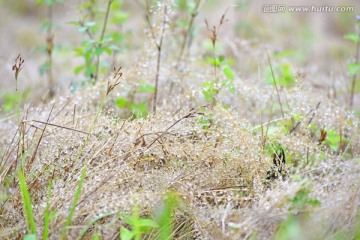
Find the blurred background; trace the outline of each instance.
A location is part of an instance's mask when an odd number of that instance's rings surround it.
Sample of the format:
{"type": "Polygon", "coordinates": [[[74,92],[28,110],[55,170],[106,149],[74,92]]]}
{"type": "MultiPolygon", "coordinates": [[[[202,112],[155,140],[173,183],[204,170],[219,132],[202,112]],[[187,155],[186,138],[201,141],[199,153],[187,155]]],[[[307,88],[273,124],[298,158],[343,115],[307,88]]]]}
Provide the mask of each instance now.
{"type": "MultiPolygon", "coordinates": [[[[194,22],[194,34],[193,38],[208,44],[208,32],[203,19],[207,19],[210,26],[216,25],[223,14],[228,9],[226,16],[227,22],[222,27],[219,36],[221,43],[220,49],[228,56],[234,54],[234,48],[240,51],[245,50],[246,46],[250,45],[261,48],[268,46],[272,51],[287,54],[291,57],[292,64],[309,72],[318,72],[329,78],[312,79],[314,85],[326,86],[330,76],[349,77],[346,65],[354,59],[356,44],[344,38],[344,35],[355,32],[356,15],[360,13],[360,0],[342,0],[322,1],[290,0],[264,1],[228,0],[224,1],[216,0],[202,0],[199,9],[199,13],[194,22]],[[310,6],[312,5],[319,7],[333,6],[352,7],[351,11],[335,12],[322,11],[318,12],[289,12],[289,6],[310,6]],[[274,11],[274,5],[285,5],[285,12],[274,11]]],[[[104,13],[107,4],[106,0],[94,0],[82,1],[78,0],[64,1],[45,0],[36,2],[32,0],[0,0],[0,111],[5,112],[11,110],[15,87],[12,66],[19,53],[25,60],[24,67],[19,76],[19,90],[23,101],[43,101],[48,95],[48,86],[46,70],[49,21],[51,21],[51,36],[53,37],[52,64],[54,87],[56,93],[67,94],[73,85],[86,79],[83,72],[75,68],[84,63],[84,58],[79,55],[76,49],[81,47],[85,35],[74,22],[85,21],[89,14],[86,9],[86,4],[96,3],[99,7],[98,11],[104,13]],[[51,12],[49,6],[51,2],[51,12]]],[[[110,21],[109,27],[122,34],[116,44],[121,55],[130,59],[136,53],[136,49],[142,48],[148,38],[144,30],[148,28],[146,20],[146,10],[144,1],[138,0],[134,1],[124,0],[119,2],[116,12],[109,13],[117,16],[117,25],[113,28],[110,21]]],[[[196,1],[177,0],[172,2],[180,8],[183,4],[194,5],[196,1]]],[[[245,64],[249,61],[255,61],[251,51],[248,59],[243,59],[238,64],[245,64]]],[[[249,68],[247,73],[243,73],[242,78],[250,74],[256,74],[256,69],[249,68]]],[[[173,7],[172,21],[177,19],[177,7],[173,7]]],[[[255,54],[265,54],[261,51],[255,54]]]]}

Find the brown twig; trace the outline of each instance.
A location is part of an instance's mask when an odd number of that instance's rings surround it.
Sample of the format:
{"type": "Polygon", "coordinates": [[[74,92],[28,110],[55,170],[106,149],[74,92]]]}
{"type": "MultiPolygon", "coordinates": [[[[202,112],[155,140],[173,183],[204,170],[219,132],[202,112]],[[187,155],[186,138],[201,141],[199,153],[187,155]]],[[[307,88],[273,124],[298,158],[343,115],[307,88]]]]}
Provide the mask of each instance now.
{"type": "Polygon", "coordinates": [[[47,6],[48,12],[48,17],[49,25],[47,29],[46,38],[47,53],[48,61],[48,66],[47,70],[48,78],[49,96],[52,98],[53,97],[55,93],[54,88],[54,81],[52,68],[53,60],[52,56],[54,45],[54,34],[52,33],[53,15],[53,4],[48,4],[48,8],[47,6]]]}
{"type": "Polygon", "coordinates": [[[185,119],[193,117],[197,114],[203,114],[198,112],[195,108],[192,108],[188,113],[176,121],[171,125],[156,138],[148,145],[146,149],[149,149],[157,140],[161,138],[173,127],[181,121],[185,119]]]}
{"type": "MultiPolygon", "coordinates": [[[[307,124],[307,126],[309,126],[313,119],[321,103],[322,102],[318,102],[315,108],[311,109],[305,116],[306,117],[312,113],[312,115],[309,120],[307,124]]],[[[297,122],[294,127],[290,130],[289,134],[290,134],[295,131],[298,126],[302,123],[302,120],[301,120],[297,122]]]]}
{"type": "Polygon", "coordinates": [[[53,109],[54,109],[55,103],[53,104],[48,117],[43,130],[40,136],[36,145],[35,146],[32,157],[30,159],[26,168],[28,171],[30,168],[30,167],[34,160],[38,149],[43,137],[46,130],[47,124],[48,126],[48,120],[49,122],[53,109]]]}
{"type": "Polygon", "coordinates": [[[89,135],[91,133],[84,131],[68,127],[60,125],[47,122],[45,122],[38,120],[25,120],[22,122],[26,123],[30,122],[34,122],[47,125],[50,126],[52,126],[68,130],[77,132],[89,135]]]}
{"type": "Polygon", "coordinates": [[[120,133],[124,126],[126,122],[126,121],[125,119],[117,133],[115,138],[114,139],[113,143],[110,148],[108,152],[108,155],[111,155],[112,150],[116,142],[118,137],[119,137],[120,133]]]}

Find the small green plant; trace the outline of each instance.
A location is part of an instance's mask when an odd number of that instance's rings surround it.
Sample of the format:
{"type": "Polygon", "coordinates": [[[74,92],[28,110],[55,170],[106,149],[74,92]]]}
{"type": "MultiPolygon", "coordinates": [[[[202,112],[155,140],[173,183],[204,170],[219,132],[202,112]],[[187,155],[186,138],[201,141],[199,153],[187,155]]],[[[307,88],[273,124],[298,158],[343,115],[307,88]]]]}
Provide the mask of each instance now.
{"type": "Polygon", "coordinates": [[[146,218],[140,218],[138,209],[136,206],[134,213],[130,216],[124,215],[122,216],[122,220],[130,226],[131,226],[131,230],[125,227],[121,228],[120,233],[120,238],[123,240],[141,240],[143,235],[148,234],[153,228],[157,228],[160,226],[154,220],[146,218]]]}
{"type": "Polygon", "coordinates": [[[205,82],[204,83],[202,92],[207,102],[211,102],[213,105],[216,101],[216,98],[218,94],[223,87],[227,87],[230,93],[235,93],[234,83],[235,75],[232,69],[229,65],[224,63],[225,57],[223,56],[217,56],[217,48],[218,36],[221,28],[224,23],[229,21],[225,18],[229,7],[225,12],[220,19],[219,24],[210,28],[207,20],[205,18],[205,22],[207,29],[210,33],[210,38],[212,46],[212,57],[207,57],[207,60],[213,69],[213,79],[205,82]],[[221,81],[218,72],[220,68],[224,75],[224,79],[221,81]]]}
{"type": "Polygon", "coordinates": [[[179,202],[179,198],[178,197],[175,193],[170,192],[165,195],[164,203],[161,210],[157,213],[157,222],[159,223],[160,229],[159,227],[160,232],[159,239],[162,240],[166,240],[170,239],[173,234],[173,223],[172,225],[173,215],[175,210],[178,206],[179,202]]]}
{"type": "Polygon", "coordinates": [[[105,53],[110,56],[120,50],[118,44],[124,39],[122,34],[118,31],[114,31],[107,34],[107,26],[109,21],[116,26],[121,24],[127,20],[127,14],[120,10],[122,5],[120,3],[113,0],[108,0],[104,17],[101,13],[102,12],[97,5],[96,5],[91,1],[87,1],[81,4],[80,8],[87,11],[88,15],[81,20],[77,21],[73,21],[70,23],[78,27],[78,32],[85,34],[87,37],[82,43],[80,47],[74,49],[77,56],[84,58],[84,64],[75,67],[74,72],[76,75],[83,71],[86,78],[95,82],[99,77],[101,66],[107,69],[111,69],[109,60],[104,59],[100,61],[100,59],[105,53]],[[98,17],[103,16],[103,21],[102,28],[99,28],[98,23],[98,17]],[[114,16],[110,17],[110,10],[115,12],[114,16]]]}
{"type": "Polygon", "coordinates": [[[147,218],[139,218],[139,212],[138,207],[134,207],[136,208],[131,216],[123,215],[122,220],[126,223],[131,226],[131,230],[125,227],[121,228],[120,233],[120,238],[123,240],[129,240],[134,239],[136,240],[141,239],[142,236],[151,233],[150,238],[154,238],[164,240],[172,239],[173,234],[173,227],[174,211],[178,206],[179,202],[179,198],[176,194],[172,192],[168,192],[164,197],[163,203],[160,209],[155,214],[155,220],[147,218]],[[154,229],[156,231],[150,231],[154,229]]]}
{"type": "Polygon", "coordinates": [[[214,102],[216,98],[216,97],[222,88],[226,87],[231,94],[235,93],[235,89],[234,84],[235,75],[232,69],[229,65],[224,63],[225,58],[224,56],[220,56],[216,59],[209,57],[207,58],[208,62],[213,66],[222,70],[223,76],[224,76],[222,81],[220,82],[216,80],[213,80],[204,82],[202,92],[207,102],[214,102]]]}
{"type": "Polygon", "coordinates": [[[331,128],[325,127],[323,131],[326,133],[326,134],[323,141],[322,140],[322,144],[330,148],[332,151],[337,152],[341,151],[344,143],[347,143],[349,140],[333,129],[331,128]]]}
{"type": "Polygon", "coordinates": [[[276,84],[282,87],[289,88],[295,85],[295,75],[293,67],[287,58],[289,56],[293,55],[295,51],[288,50],[274,54],[274,58],[278,64],[274,64],[273,69],[274,72],[276,77],[275,78],[275,82],[274,82],[271,71],[270,66],[267,67],[266,70],[267,81],[272,85],[276,84]]]}
{"type": "Polygon", "coordinates": [[[276,234],[276,239],[305,239],[306,237],[305,233],[306,233],[304,226],[304,222],[306,222],[309,217],[309,209],[314,208],[320,206],[320,201],[316,199],[310,197],[310,191],[306,185],[306,183],[303,183],[302,187],[298,190],[293,198],[289,200],[291,204],[289,209],[291,212],[295,212],[295,214],[292,213],[288,215],[286,219],[279,227],[276,234]]]}
{"type": "Polygon", "coordinates": [[[18,91],[12,92],[6,92],[2,94],[1,99],[2,104],[1,107],[0,111],[7,113],[8,112],[12,111],[12,110],[17,108],[18,106],[23,104],[25,100],[29,95],[30,93],[30,89],[26,89],[23,91],[19,91],[19,88],[18,91]]]}
{"type": "Polygon", "coordinates": [[[118,108],[122,109],[126,109],[131,112],[132,115],[136,118],[145,118],[148,114],[148,104],[145,102],[137,102],[134,100],[134,96],[135,96],[137,92],[144,93],[154,93],[156,88],[146,82],[142,82],[132,91],[132,95],[130,97],[126,98],[120,97],[122,98],[117,98],[115,101],[118,108]]]}

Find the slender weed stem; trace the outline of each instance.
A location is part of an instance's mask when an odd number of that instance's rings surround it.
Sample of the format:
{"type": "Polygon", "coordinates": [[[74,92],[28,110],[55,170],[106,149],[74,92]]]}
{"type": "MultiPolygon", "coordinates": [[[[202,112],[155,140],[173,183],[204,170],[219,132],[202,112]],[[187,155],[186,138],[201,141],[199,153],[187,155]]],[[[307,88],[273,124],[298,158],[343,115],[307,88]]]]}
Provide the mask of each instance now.
{"type": "MultiPolygon", "coordinates": [[[[102,30],[98,43],[98,48],[101,48],[103,44],[103,40],[106,30],[106,28],[109,16],[110,8],[113,1],[114,0],[109,0],[107,6],[106,13],[104,21],[102,30]]],[[[98,54],[97,57],[96,64],[95,80],[96,81],[98,80],[100,64],[100,54],[98,54]]]]}
{"type": "Polygon", "coordinates": [[[151,22],[151,12],[148,0],[145,0],[147,13],[147,21],[150,29],[151,35],[156,45],[157,51],[156,73],[155,78],[155,88],[153,96],[152,106],[153,108],[153,112],[156,113],[157,104],[158,86],[159,79],[160,73],[161,62],[162,48],[166,22],[167,14],[167,7],[166,3],[164,4],[163,9],[163,15],[161,29],[160,35],[158,41],[156,34],[155,35],[155,30],[151,22]]]}
{"type": "MultiPolygon", "coordinates": [[[[351,109],[353,106],[354,100],[355,90],[357,75],[356,73],[352,75],[351,89],[350,100],[349,105],[351,109]]],[[[358,29],[357,28],[358,35],[356,45],[355,62],[356,63],[360,62],[359,61],[360,56],[360,29],[358,29]]],[[[358,27],[359,28],[360,28],[360,26],[358,27]]]]}
{"type": "Polygon", "coordinates": [[[284,117],[284,113],[281,100],[279,92],[276,81],[272,65],[267,49],[266,50],[267,57],[271,72],[274,84],[276,90],[277,96],[281,111],[283,119],[284,117]]]}

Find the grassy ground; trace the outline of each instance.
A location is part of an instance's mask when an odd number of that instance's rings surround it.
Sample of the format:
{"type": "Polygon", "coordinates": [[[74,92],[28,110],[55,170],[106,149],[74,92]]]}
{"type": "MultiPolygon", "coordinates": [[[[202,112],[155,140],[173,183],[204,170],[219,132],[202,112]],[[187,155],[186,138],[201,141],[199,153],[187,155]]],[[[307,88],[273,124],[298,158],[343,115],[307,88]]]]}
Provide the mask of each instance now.
{"type": "MultiPolygon", "coordinates": [[[[261,10],[264,5],[246,1],[222,3],[215,1],[166,1],[156,2],[87,1],[72,3],[44,2],[38,6],[28,2],[14,1],[14,5],[0,3],[11,21],[0,28],[15,40],[1,39],[2,61],[5,67],[0,70],[6,81],[1,81],[0,148],[0,238],[59,239],[213,239],[359,239],[360,159],[358,72],[356,50],[359,40],[349,41],[342,36],[356,31],[356,13],[360,6],[354,1],[343,2],[341,6],[354,6],[354,11],[339,13],[320,12],[316,13],[266,13],[261,10]],[[15,60],[19,50],[6,45],[22,46],[21,56],[25,61],[15,60]],[[27,25],[26,32],[21,23],[16,31],[14,20],[27,25]],[[42,22],[45,32],[36,34],[42,22]]],[[[305,4],[307,2],[286,2],[287,6],[305,4]]]]}

